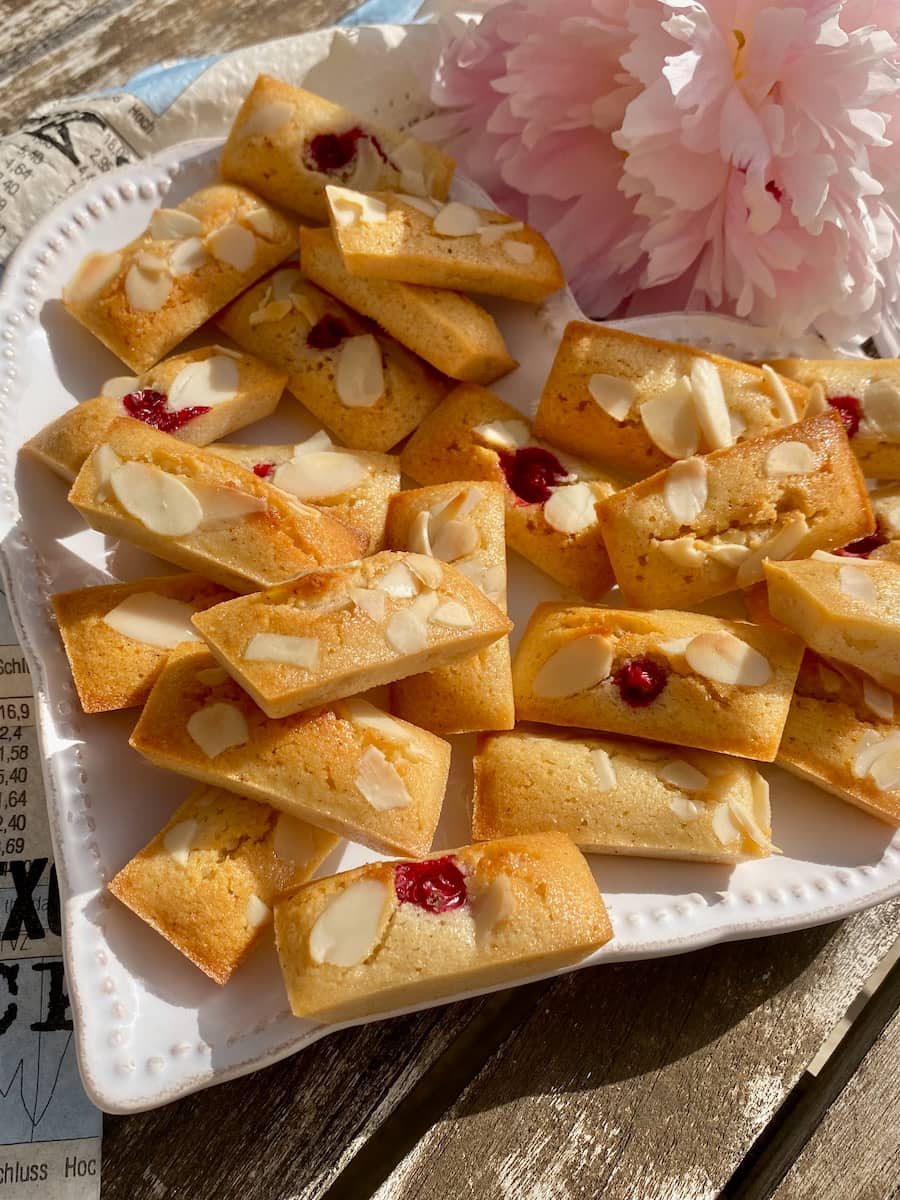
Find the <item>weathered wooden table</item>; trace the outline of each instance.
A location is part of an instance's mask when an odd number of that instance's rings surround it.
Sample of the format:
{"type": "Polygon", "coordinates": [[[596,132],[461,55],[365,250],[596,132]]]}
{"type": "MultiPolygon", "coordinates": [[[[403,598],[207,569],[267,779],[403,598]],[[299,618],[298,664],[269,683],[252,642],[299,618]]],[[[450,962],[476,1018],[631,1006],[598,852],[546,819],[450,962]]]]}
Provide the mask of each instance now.
{"type": "MultiPolygon", "coordinates": [[[[817,1074],[806,1070],[865,982],[896,943],[900,900],[837,924],[789,935],[713,948],[677,958],[593,970],[329,1037],[278,1066],[142,1116],[105,1120],[102,1193],[107,1200],[285,1200],[295,1198],[480,1200],[699,1200],[705,1197],[847,1200],[898,1197],[900,966],[890,971],[817,1074]]],[[[44,98],[111,85],[159,59],[206,54],[326,24],[354,6],[348,0],[0,0],[0,115],[9,128],[44,98]]]]}

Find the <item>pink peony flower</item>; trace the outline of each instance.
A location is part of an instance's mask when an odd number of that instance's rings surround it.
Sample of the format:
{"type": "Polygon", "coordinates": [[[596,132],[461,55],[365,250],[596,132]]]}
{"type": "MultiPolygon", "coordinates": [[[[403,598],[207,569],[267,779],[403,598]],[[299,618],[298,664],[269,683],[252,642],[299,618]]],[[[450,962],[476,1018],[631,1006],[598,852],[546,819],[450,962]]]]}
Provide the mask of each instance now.
{"type": "Polygon", "coordinates": [[[874,333],[881,313],[900,294],[900,70],[900,0],[808,0],[793,7],[752,0],[567,0],[506,0],[445,47],[435,73],[433,99],[453,111],[433,119],[431,134],[443,136],[464,172],[477,178],[501,203],[542,228],[557,251],[582,306],[595,316],[607,315],[624,299],[627,312],[686,306],[727,311],[795,333],[813,327],[832,341],[874,333]]]}

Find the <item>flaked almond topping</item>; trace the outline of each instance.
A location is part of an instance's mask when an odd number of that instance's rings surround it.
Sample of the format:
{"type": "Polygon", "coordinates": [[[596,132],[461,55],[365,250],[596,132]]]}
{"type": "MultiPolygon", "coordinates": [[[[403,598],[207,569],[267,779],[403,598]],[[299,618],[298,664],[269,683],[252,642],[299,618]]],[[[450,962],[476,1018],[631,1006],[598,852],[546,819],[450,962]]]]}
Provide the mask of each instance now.
{"type": "Polygon", "coordinates": [[[364,334],[347,338],[342,341],[338,350],[335,371],[335,388],[342,403],[348,407],[373,407],[385,393],[385,385],[381,347],[373,335],[364,334]]]}
{"type": "Polygon", "coordinates": [[[358,762],[354,783],[364,799],[376,809],[382,811],[408,807],[412,801],[411,797],[402,778],[392,764],[378,747],[370,745],[365,749],[358,762]]]}
{"type": "Polygon", "coordinates": [[[433,589],[440,587],[444,577],[443,568],[432,558],[416,553],[410,552],[406,558],[407,564],[416,578],[428,588],[433,589]]]}
{"type": "Polygon", "coordinates": [[[363,483],[368,476],[368,469],[353,453],[341,451],[312,451],[281,465],[276,469],[272,482],[278,487],[304,500],[322,500],[339,496],[363,483]]]}
{"type": "Polygon", "coordinates": [[[190,851],[199,826],[197,821],[193,819],[187,819],[173,826],[164,833],[163,840],[163,846],[168,855],[181,866],[185,866],[188,861],[190,851]]]}
{"type": "Polygon", "coordinates": [[[157,240],[180,240],[204,234],[204,224],[196,216],[179,209],[160,208],[152,214],[149,227],[149,232],[152,239],[157,240]]]}
{"type": "Polygon", "coordinates": [[[600,792],[606,792],[614,789],[617,785],[617,778],[612,761],[607,751],[602,748],[593,748],[588,751],[597,787],[600,792]]]}
{"type": "Polygon", "coordinates": [[[490,247],[501,241],[510,234],[523,231],[525,227],[521,221],[505,221],[493,222],[484,224],[479,228],[478,233],[481,244],[486,247],[490,247]]]}
{"type": "Polygon", "coordinates": [[[587,387],[592,398],[602,410],[619,423],[623,422],[631,411],[638,394],[638,390],[632,381],[620,377],[602,373],[593,373],[588,380],[587,387]]]}
{"type": "Polygon", "coordinates": [[[309,956],[314,963],[350,967],[363,963],[377,947],[390,900],[390,892],[387,885],[379,879],[361,878],[342,888],[335,897],[328,902],[311,929],[309,937],[309,956]]]}
{"type": "Polygon", "coordinates": [[[810,556],[812,560],[837,563],[842,565],[846,565],[846,557],[821,550],[814,550],[810,556]]]}
{"type": "Polygon", "coordinates": [[[277,819],[272,839],[272,848],[277,857],[282,861],[293,864],[295,868],[301,868],[308,864],[314,852],[314,836],[309,826],[303,822],[285,813],[280,813],[277,819]]]}
{"type": "Polygon", "coordinates": [[[419,586],[416,580],[405,563],[401,562],[393,565],[378,581],[377,586],[388,595],[398,599],[415,597],[419,592],[419,586]]]}
{"type": "Polygon", "coordinates": [[[133,376],[112,377],[105,381],[101,389],[101,396],[119,400],[125,395],[137,389],[140,383],[139,377],[133,376]]]}
{"type": "Polygon", "coordinates": [[[407,758],[422,760],[429,758],[429,751],[423,750],[415,741],[414,728],[403,724],[368,702],[356,697],[342,702],[341,706],[348,720],[358,728],[371,730],[387,740],[401,747],[407,758]]]}
{"type": "Polygon", "coordinates": [[[531,435],[528,425],[523,421],[514,419],[505,421],[499,420],[483,423],[473,428],[472,432],[475,437],[491,449],[502,450],[513,450],[524,447],[528,444],[531,435]]]}
{"type": "Polygon", "coordinates": [[[877,716],[887,721],[893,721],[895,712],[894,696],[889,692],[881,688],[871,680],[867,678],[863,682],[863,695],[866,706],[877,716]]]}
{"type": "Polygon", "coordinates": [[[702,772],[686,761],[679,759],[668,763],[657,773],[660,780],[682,790],[691,792],[703,790],[709,783],[708,777],[702,772]]]}
{"type": "Polygon", "coordinates": [[[590,689],[609,676],[613,659],[613,648],[609,640],[600,634],[587,634],[568,641],[545,661],[536,673],[532,687],[533,694],[540,698],[549,699],[573,696],[590,689]]]}
{"type": "Polygon", "coordinates": [[[534,247],[531,243],[509,239],[505,239],[501,244],[502,250],[509,259],[519,265],[528,265],[534,263],[536,255],[534,247]]]}
{"type": "Polygon", "coordinates": [[[94,253],[87,256],[80,265],[73,277],[64,289],[64,297],[69,303],[81,304],[90,300],[101,292],[117,275],[122,265],[122,252],[115,251],[108,253],[94,253]]]}
{"type": "Polygon", "coordinates": [[[267,501],[262,497],[246,493],[230,486],[209,484],[196,480],[187,480],[184,484],[196,498],[202,509],[202,517],[203,529],[221,523],[230,523],[267,509],[267,501]]]}
{"type": "Polygon", "coordinates": [[[214,702],[194,712],[188,720],[186,728],[190,737],[204,754],[211,759],[229,749],[247,744],[250,740],[249,729],[243,712],[234,705],[222,702],[214,702]]]}
{"type": "Polygon", "coordinates": [[[543,508],[544,518],[552,529],[567,535],[575,535],[584,531],[597,523],[596,506],[596,497],[588,484],[580,482],[556,487],[543,508]]]}
{"type": "Polygon", "coordinates": [[[864,417],[867,424],[874,426],[877,433],[890,440],[900,439],[900,392],[892,381],[887,379],[880,379],[870,383],[865,390],[862,400],[864,417]]]}
{"type": "Polygon", "coordinates": [[[486,889],[472,898],[472,915],[474,920],[476,944],[483,949],[489,944],[492,936],[497,927],[511,918],[515,913],[517,904],[514,890],[508,876],[504,874],[498,874],[490,883],[486,889]]]}
{"type": "Polygon", "coordinates": [[[245,910],[245,918],[248,926],[252,929],[260,928],[271,920],[272,912],[268,905],[264,903],[256,893],[251,893],[248,898],[245,910]]]}
{"type": "Polygon", "coordinates": [[[430,218],[434,217],[440,210],[440,204],[424,196],[414,195],[400,192],[396,194],[396,199],[417,210],[430,218]]]}
{"type": "Polygon", "coordinates": [[[387,218],[387,207],[383,201],[364,193],[333,185],[327,185],[325,189],[326,196],[332,213],[338,226],[345,227],[357,223],[368,224],[385,223],[387,218]]]}
{"type": "Polygon", "coordinates": [[[165,258],[145,250],[141,250],[136,253],[134,261],[138,267],[147,274],[152,276],[167,272],[168,270],[168,264],[165,258]]]}
{"type": "Polygon", "coordinates": [[[249,314],[248,321],[249,325],[254,328],[260,325],[280,322],[294,310],[292,300],[288,299],[271,301],[266,301],[265,297],[258,308],[249,314]]]}
{"type": "Polygon", "coordinates": [[[227,681],[229,677],[224,668],[217,667],[215,668],[208,668],[197,672],[196,678],[200,683],[210,687],[217,686],[227,681]]]}
{"type": "MultiPolygon", "coordinates": [[[[392,150],[391,157],[394,164],[400,169],[400,186],[415,197],[428,197],[430,193],[429,181],[425,177],[425,161],[422,147],[414,138],[408,138],[392,150]]],[[[435,211],[439,208],[440,204],[434,204],[435,211]]]]}
{"type": "Polygon", "coordinates": [[[808,418],[814,416],[820,415],[828,410],[829,406],[825,387],[821,381],[816,380],[809,386],[807,404],[804,416],[808,418]]]}
{"type": "Polygon", "coordinates": [[[659,642],[656,648],[663,653],[671,657],[676,657],[684,655],[693,638],[691,637],[682,637],[659,642]]]}
{"type": "Polygon", "coordinates": [[[332,449],[334,444],[326,431],[320,430],[313,434],[302,442],[296,443],[293,447],[292,457],[293,461],[298,461],[306,455],[332,449]]]}
{"type": "Polygon", "coordinates": [[[774,400],[777,414],[784,425],[794,424],[798,419],[795,405],[781,377],[767,364],[763,364],[762,370],[774,400]]]}
{"type": "Polygon", "coordinates": [[[174,247],[169,257],[169,267],[173,276],[180,277],[191,274],[205,265],[208,261],[209,257],[201,239],[197,238],[191,238],[179,243],[174,247]]]}
{"type": "Polygon", "coordinates": [[[482,219],[476,209],[457,201],[451,201],[445,205],[433,220],[432,227],[435,234],[447,237],[467,236],[473,234],[478,233],[482,225],[482,219]]]}
{"type": "Polygon", "coordinates": [[[456,520],[451,519],[439,524],[433,534],[431,554],[435,558],[445,562],[453,562],[460,558],[472,553],[479,547],[479,537],[477,529],[468,521],[456,520]]]}
{"type": "Polygon", "coordinates": [[[658,544],[660,552],[677,565],[687,569],[694,569],[703,565],[706,559],[706,553],[698,545],[695,538],[686,535],[677,539],[663,541],[658,544]]]}
{"type": "Polygon", "coordinates": [[[196,406],[212,408],[235,398],[240,387],[240,369],[233,359],[218,355],[212,355],[206,359],[186,364],[175,377],[168,390],[168,410],[175,411],[196,406]]]}
{"type": "Polygon", "coordinates": [[[671,389],[659,396],[651,398],[640,406],[639,414],[646,433],[655,446],[665,454],[674,459],[688,458],[696,452],[699,442],[699,428],[694,408],[690,381],[684,375],[671,389]]]}
{"type": "Polygon", "coordinates": [[[888,496],[876,499],[873,495],[872,504],[878,519],[879,528],[890,537],[900,536],[900,496],[888,496]]]}
{"type": "MultiPolygon", "coordinates": [[[[367,191],[376,187],[383,173],[383,160],[369,139],[366,138],[357,142],[352,171],[346,181],[351,188],[362,191],[367,191]]],[[[406,190],[415,190],[411,186],[406,190]]]]}
{"type": "Polygon", "coordinates": [[[194,641],[199,638],[190,621],[195,611],[190,604],[149,591],[131,595],[107,613],[102,619],[104,624],[126,637],[143,644],[170,649],[184,641],[194,641]]]}
{"type": "Polygon", "coordinates": [[[706,462],[701,458],[691,457],[675,463],[666,473],[663,488],[663,497],[664,503],[671,516],[681,525],[690,525],[704,508],[708,498],[708,476],[706,462]]]}
{"type": "Polygon", "coordinates": [[[113,471],[122,465],[122,461],[113,449],[108,443],[102,443],[95,451],[92,459],[95,476],[95,496],[98,501],[106,500],[109,496],[111,479],[113,471]]]}
{"type": "Polygon", "coordinates": [[[126,297],[131,308],[137,311],[158,311],[165,303],[171,293],[172,279],[168,273],[149,273],[136,263],[128,269],[125,280],[125,289],[126,297]]]}
{"type": "Polygon", "coordinates": [[[751,552],[748,547],[739,543],[729,543],[723,542],[713,544],[703,543],[706,554],[719,564],[730,569],[738,569],[751,552]]]}
{"type": "Polygon", "coordinates": [[[154,533],[167,537],[180,537],[192,532],[200,525],[204,515],[200,502],[182,479],[168,473],[149,463],[125,461],[111,471],[109,482],[113,495],[126,512],[154,533]]]}
{"type": "Polygon", "coordinates": [[[432,556],[432,549],[430,537],[431,514],[427,509],[417,513],[411,525],[407,539],[408,550],[427,556],[432,556]]]}
{"type": "Polygon", "coordinates": [[[669,807],[682,822],[688,822],[696,820],[703,811],[704,805],[678,792],[669,799],[669,807]]]}
{"type": "Polygon", "coordinates": [[[744,687],[760,687],[771,679],[771,668],[766,658],[753,648],[729,632],[720,631],[700,634],[692,638],[685,649],[685,655],[688,665],[698,674],[715,682],[744,687]]]}
{"type": "Polygon", "coordinates": [[[733,442],[742,437],[747,431],[747,424],[741,414],[733,410],[729,410],[729,417],[732,439],[733,442]]]}
{"type": "Polygon", "coordinates": [[[277,131],[289,122],[293,115],[293,108],[291,104],[285,101],[275,100],[256,108],[239,126],[238,131],[242,138],[246,138],[266,136],[277,131]]]}
{"type": "Polygon", "coordinates": [[[383,622],[385,615],[386,593],[378,588],[350,588],[350,597],[357,608],[373,621],[379,624],[383,622]]]}
{"type": "Polygon", "coordinates": [[[728,807],[732,820],[741,832],[762,849],[768,849],[770,842],[770,838],[757,821],[756,817],[751,808],[738,797],[731,794],[728,800],[728,807]]]}
{"type": "Polygon", "coordinates": [[[386,639],[391,647],[399,654],[413,654],[424,650],[428,644],[427,623],[441,602],[435,592],[425,592],[420,594],[409,608],[394,612],[388,622],[385,632],[386,639]]]}
{"type": "Polygon", "coordinates": [[[741,835],[739,828],[733,823],[731,811],[727,803],[721,803],[714,811],[712,819],[712,830],[720,844],[727,845],[739,840],[741,835]]]}
{"type": "Polygon", "coordinates": [[[872,604],[876,602],[877,596],[871,577],[865,568],[854,564],[841,566],[838,572],[839,582],[839,588],[842,594],[867,604],[872,604]]]}
{"type": "Polygon", "coordinates": [[[219,261],[242,272],[250,269],[256,258],[256,240],[252,232],[235,222],[230,222],[206,236],[205,245],[211,255],[219,261]]]}
{"type": "Polygon", "coordinates": [[[430,617],[432,623],[452,628],[471,628],[475,623],[473,616],[462,602],[452,599],[444,602],[437,607],[430,617]]]}
{"type": "Polygon", "coordinates": [[[244,660],[274,662],[313,671],[319,665],[320,651],[319,638],[269,633],[257,633],[252,636],[243,654],[244,660]]]}
{"type": "Polygon", "coordinates": [[[768,540],[759,545],[748,554],[740,565],[735,578],[739,587],[747,587],[762,580],[764,576],[763,562],[767,560],[780,561],[790,558],[810,532],[805,514],[795,511],[789,513],[781,529],[768,540]]]}
{"type": "Polygon", "coordinates": [[[798,441],[787,441],[774,446],[766,456],[764,469],[767,476],[771,478],[777,478],[795,474],[804,475],[812,473],[819,466],[816,454],[806,443],[798,441]]]}
{"type": "Polygon", "coordinates": [[[869,774],[879,791],[886,792],[900,788],[900,745],[894,745],[876,758],[869,770],[869,774]]]}
{"type": "Polygon", "coordinates": [[[269,210],[258,206],[242,216],[243,223],[248,226],[259,236],[267,240],[276,238],[277,232],[273,216],[269,210]]]}
{"type": "Polygon", "coordinates": [[[727,406],[719,372],[714,363],[705,358],[697,358],[692,362],[690,377],[694,407],[698,423],[708,446],[713,450],[731,446],[734,440],[727,406]]]}

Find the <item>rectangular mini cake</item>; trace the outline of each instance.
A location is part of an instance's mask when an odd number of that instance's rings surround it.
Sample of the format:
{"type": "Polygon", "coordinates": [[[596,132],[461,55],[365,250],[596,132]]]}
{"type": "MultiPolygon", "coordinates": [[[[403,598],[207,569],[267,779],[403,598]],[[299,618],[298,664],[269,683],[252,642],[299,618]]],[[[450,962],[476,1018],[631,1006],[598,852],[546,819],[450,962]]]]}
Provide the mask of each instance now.
{"type": "Polygon", "coordinates": [[[774,369],[809,388],[813,407],[823,410],[829,406],[837,410],[844,421],[852,449],[859,459],[864,474],[868,477],[889,480],[900,479],[900,359],[853,359],[809,360],[798,357],[772,361],[774,369]]]}
{"type": "Polygon", "coordinates": [[[290,256],[297,247],[296,227],[282,214],[248,189],[219,183],[196,192],[173,209],[157,209],[144,233],[119,250],[88,255],[64,289],[62,299],[65,308],[135,372],[147,370],[249,285],[290,256]]]}
{"type": "Polygon", "coordinates": [[[777,760],[787,769],[886,822],[900,827],[900,696],[880,687],[863,673],[844,664],[826,660],[810,651],[804,656],[777,760]]]}
{"type": "Polygon", "coordinates": [[[267,803],[298,818],[386,854],[427,854],[439,819],[450,765],[450,745],[432,734],[394,718],[358,698],[277,721],[267,717],[206,649],[186,644],[173,651],[150,694],[129,743],[153,764],[267,803]]]}
{"type": "Polygon", "coordinates": [[[474,385],[458,386],[418,429],[401,452],[401,469],[421,484],[449,483],[458,480],[488,480],[503,484],[506,503],[506,537],[509,545],[560,583],[589,599],[599,599],[614,582],[595,506],[621,486],[621,482],[593,467],[535,440],[526,416],[489,391],[474,385]]]}
{"type": "Polygon", "coordinates": [[[173,647],[184,641],[200,641],[190,619],[194,613],[234,597],[234,593],[198,575],[184,574],[92,587],[54,594],[51,600],[81,705],[85,712],[101,712],[142,705],[173,647]]]}
{"type": "Polygon", "coordinates": [[[472,581],[447,564],[423,555],[384,551],[354,564],[305,574],[289,584],[232,600],[196,616],[195,627],[218,659],[270,718],[279,718],[367,690],[473,654],[507,634],[513,625],[472,581]]]}
{"type": "Polygon", "coordinates": [[[487,384],[510,372],[516,365],[492,316],[468,296],[452,290],[380,280],[362,279],[352,276],[346,269],[331,230],[300,228],[300,258],[302,271],[316,284],[358,312],[377,322],[380,327],[439,371],[454,379],[487,384]]]}
{"type": "Polygon", "coordinates": [[[410,351],[304,278],[298,266],[290,263],[251,288],[215,317],[220,328],[247,350],[288,374],[288,386],[297,399],[346,446],[384,452],[406,437],[448,392],[450,382],[410,351]]]}
{"type": "Polygon", "coordinates": [[[729,756],[639,741],[519,728],[513,732],[483,735],[479,740],[474,765],[473,837],[476,841],[551,830],[567,834],[583,851],[728,863],[768,856],[772,851],[769,791],[767,780],[749,763],[729,756]]]}
{"type": "MultiPolygon", "coordinates": [[[[472,580],[501,611],[506,612],[506,550],[504,526],[504,487],[497,482],[461,483],[442,484],[396,494],[390,502],[387,530],[388,544],[394,549],[425,553],[448,563],[472,580]]],[[[478,653],[438,669],[397,681],[391,688],[391,711],[437,733],[448,734],[479,730],[512,728],[515,721],[509,640],[505,636],[478,653]]]]}
{"type": "Polygon", "coordinates": [[[543,723],[592,729],[768,761],[776,756],[803,650],[801,639],[786,631],[692,613],[672,611],[644,612],[544,604],[536,608],[514,657],[513,670],[517,718],[543,723]]]}
{"type": "Polygon", "coordinates": [[[803,416],[808,393],[801,384],[780,378],[771,368],[753,366],[679,344],[656,340],[598,324],[575,321],[567,326],[541,397],[535,422],[535,434],[590,460],[642,478],[670,465],[672,460],[716,450],[791,424],[803,416]]]}
{"type": "Polygon", "coordinates": [[[813,650],[826,657],[847,663],[868,674],[884,687],[900,692],[900,564],[889,561],[824,556],[800,562],[766,564],[769,609],[774,618],[799,634],[813,650]]]}
{"type": "Polygon", "coordinates": [[[100,396],[81,402],[51,423],[22,447],[72,483],[90,452],[100,441],[114,419],[130,416],[192,445],[203,446],[274,413],[287,381],[287,374],[275,370],[253,356],[214,345],[165,359],[139,377],[125,377],[109,380],[100,396]]]}
{"type": "Polygon", "coordinates": [[[166,560],[199,572],[240,593],[273,585],[320,566],[357,559],[367,549],[365,535],[310,506],[300,504],[249,471],[214,454],[199,450],[129,418],[115,420],[98,446],[87,459],[70,492],[69,499],[92,527],[112,536],[125,538],[166,560]]]}
{"type": "Polygon", "coordinates": [[[336,837],[265,805],[215,787],[198,787],[175,812],[157,836],[116,874],[107,889],[221,986],[227,983],[272,920],[272,906],[283,893],[307,881],[337,842],[336,837]]]}
{"type": "Polygon", "coordinates": [[[822,415],[708,455],[689,458],[606,499],[599,507],[599,522],[616,579],[628,603],[639,607],[688,607],[737,588],[749,587],[763,579],[763,561],[805,557],[816,550],[837,548],[873,532],[874,522],[864,480],[836,413],[822,415]]]}
{"type": "Polygon", "coordinates": [[[366,279],[381,279],[488,294],[537,304],[566,283],[561,269],[548,243],[536,230],[493,209],[477,209],[457,201],[447,203],[391,192],[366,193],[332,185],[325,189],[331,225],[346,268],[351,275],[366,279]]]}
{"type": "Polygon", "coordinates": [[[347,1020],[456,995],[467,990],[509,983],[521,977],[572,965],[610,940],[612,931],[603,901],[585,860],[569,839],[560,834],[546,833],[487,842],[444,853],[427,861],[373,863],[305,885],[275,905],[276,943],[293,1014],[331,1022],[347,1020]]]}
{"type": "Polygon", "coordinates": [[[235,443],[215,443],[208,450],[239,464],[286,493],[327,511],[332,516],[368,535],[368,553],[383,549],[389,498],[400,489],[399,457],[373,452],[347,449],[333,444],[324,430],[300,443],[284,445],[247,445],[235,443]]]}
{"type": "Polygon", "coordinates": [[[329,218],[323,190],[328,183],[343,184],[364,190],[383,188],[445,199],[454,170],[454,161],[437,148],[358,116],[320,96],[263,74],[259,76],[238,112],[222,154],[221,169],[223,177],[248,185],[280,206],[322,223],[329,218]]]}

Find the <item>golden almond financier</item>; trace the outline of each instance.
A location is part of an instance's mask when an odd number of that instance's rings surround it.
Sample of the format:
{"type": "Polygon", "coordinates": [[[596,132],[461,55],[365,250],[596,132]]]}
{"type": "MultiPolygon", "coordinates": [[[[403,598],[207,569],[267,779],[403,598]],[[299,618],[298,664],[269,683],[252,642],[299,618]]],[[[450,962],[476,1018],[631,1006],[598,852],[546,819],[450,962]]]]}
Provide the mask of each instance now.
{"type": "Polygon", "coordinates": [[[632,740],[520,728],[512,732],[485,734],[479,740],[474,762],[473,838],[478,841],[551,829],[566,834],[585,852],[731,863],[767,856],[772,850],[768,781],[750,763],[730,756],[632,740]]]}
{"type": "Polygon", "coordinates": [[[239,593],[278,584],[310,569],[356,559],[366,550],[366,536],[314,507],[300,504],[241,466],[177,440],[128,417],[113,422],[102,441],[88,457],[68,496],[90,526],[114,537],[122,537],[170,562],[199,572],[239,593]]]}
{"type": "Polygon", "coordinates": [[[328,1021],[341,1021],[455,996],[461,991],[498,985],[572,965],[610,940],[612,931],[603,901],[586,860],[566,836],[556,833],[540,833],[467,846],[424,861],[374,863],[305,884],[275,905],[276,944],[293,1014],[328,1021]]]}
{"type": "MultiPolygon", "coordinates": [[[[448,563],[472,580],[499,609],[506,613],[506,561],[504,488],[500,483],[482,482],[457,482],[400,492],[390,500],[386,537],[391,548],[425,554],[448,563]]],[[[511,729],[515,722],[509,639],[504,636],[476,654],[425,673],[398,680],[391,686],[391,709],[395,713],[437,733],[446,734],[492,729],[511,729]]]]}
{"type": "Polygon", "coordinates": [[[64,479],[73,482],[89,453],[102,439],[110,424],[119,417],[132,417],[192,445],[203,446],[274,413],[288,377],[251,355],[214,345],[164,359],[139,377],[119,377],[106,382],[101,395],[84,401],[63,413],[26,443],[23,449],[38,458],[64,479]]]}
{"type": "Polygon", "coordinates": [[[386,854],[422,855],[430,849],[440,814],[450,763],[450,745],[435,735],[394,718],[359,698],[282,719],[269,719],[205,648],[189,644],[174,649],[154,686],[132,734],[129,744],[155,765],[267,803],[298,818],[386,854]]]}
{"type": "Polygon", "coordinates": [[[217,184],[194,193],[174,209],[156,209],[146,231],[120,250],[89,254],[63,290],[62,301],[66,309],[136,373],[146,371],[254,281],[290,256],[297,247],[296,227],[277,210],[249,190],[229,184],[217,184]]]}
{"type": "Polygon", "coordinates": [[[823,411],[828,405],[840,413],[853,449],[866,476],[886,480],[900,480],[900,359],[854,359],[810,360],[799,358],[788,358],[773,361],[772,366],[783,375],[808,387],[812,409],[823,411]]]}
{"type": "Polygon", "coordinates": [[[184,574],[144,579],[136,582],[94,586],[55,594],[50,598],[81,705],[86,713],[118,710],[143,704],[171,650],[182,642],[199,641],[199,636],[190,621],[194,613],[235,597],[233,592],[196,574],[184,574]]]}
{"type": "Polygon", "coordinates": [[[216,324],[238,344],[288,375],[288,386],[293,395],[346,446],[384,452],[406,437],[449,391],[450,382],[405,347],[307,280],[296,265],[288,265],[255,285],[216,316],[216,324]]]}
{"type": "Polygon", "coordinates": [[[510,372],[516,365],[492,316],[471,298],[453,290],[372,279],[361,279],[348,273],[331,229],[300,228],[300,261],[303,272],[311,281],[356,311],[368,317],[410,350],[452,379],[487,384],[510,372]]]}
{"type": "Polygon", "coordinates": [[[672,611],[640,612],[543,604],[536,609],[514,656],[513,675],[518,719],[604,731],[767,761],[776,757],[803,651],[802,641],[788,631],[691,613],[672,611]]]}
{"type": "Polygon", "coordinates": [[[790,629],[795,630],[813,650],[825,657],[847,663],[866,673],[880,685],[893,691],[900,691],[900,564],[882,560],[863,560],[834,556],[818,555],[808,560],[785,563],[767,563],[765,569],[768,586],[768,604],[772,616],[790,629]]]}
{"type": "Polygon", "coordinates": [[[226,602],[196,616],[194,625],[218,660],[270,717],[278,718],[365,691],[472,654],[507,634],[513,625],[473,582],[444,562],[422,555],[385,551],[353,564],[307,573],[288,584],[226,602]]]}
{"type": "Polygon", "coordinates": [[[389,500],[401,488],[399,457],[369,451],[353,450],[334,445],[323,430],[300,443],[277,445],[249,445],[234,443],[216,443],[209,446],[209,451],[239,464],[277,488],[303,501],[327,510],[331,516],[365,533],[369,539],[368,552],[373,553],[384,548],[385,526],[389,500]]]}
{"type": "Polygon", "coordinates": [[[829,413],[707,455],[688,458],[607,498],[599,507],[600,526],[616,579],[628,603],[639,607],[688,607],[737,588],[749,588],[763,579],[763,561],[806,557],[817,550],[839,547],[871,533],[876,528],[864,481],[837,414],[829,413]]]}
{"type": "Polygon", "coordinates": [[[245,184],[282,207],[323,223],[329,219],[324,190],[328,183],[342,184],[363,190],[386,189],[445,199],[454,170],[454,161],[437,148],[363,118],[314,93],[263,74],[259,76],[239,110],[222,153],[221,170],[223,177],[245,184]]]}
{"type": "Polygon", "coordinates": [[[108,890],[218,984],[226,984],[271,922],[273,904],[284,893],[308,880],[337,842],[337,837],[259,802],[215,787],[201,786],[177,809],[161,831],[108,882],[108,890]]]}
{"type": "Polygon", "coordinates": [[[600,599],[615,582],[597,517],[597,504],[621,486],[621,482],[592,466],[538,442],[523,414],[489,391],[474,385],[458,386],[412,436],[401,453],[401,468],[421,485],[467,480],[497,481],[504,485],[507,544],[564,586],[589,599],[600,599]]]}
{"type": "Polygon", "coordinates": [[[781,378],[770,366],[753,366],[675,343],[656,340],[599,324],[572,322],[567,326],[543,390],[535,420],[536,435],[586,458],[641,478],[667,466],[674,460],[725,448],[743,439],[756,437],[793,423],[804,415],[808,393],[802,384],[781,378]]]}
{"type": "Polygon", "coordinates": [[[445,204],[429,199],[388,192],[365,193],[332,185],[325,189],[331,225],[346,268],[351,275],[367,279],[382,279],[493,295],[538,304],[566,283],[560,265],[546,240],[535,230],[494,209],[478,209],[454,200],[445,204]]]}

